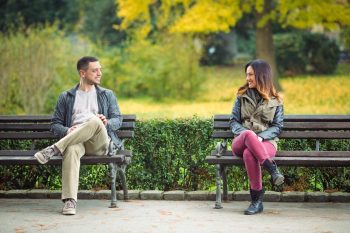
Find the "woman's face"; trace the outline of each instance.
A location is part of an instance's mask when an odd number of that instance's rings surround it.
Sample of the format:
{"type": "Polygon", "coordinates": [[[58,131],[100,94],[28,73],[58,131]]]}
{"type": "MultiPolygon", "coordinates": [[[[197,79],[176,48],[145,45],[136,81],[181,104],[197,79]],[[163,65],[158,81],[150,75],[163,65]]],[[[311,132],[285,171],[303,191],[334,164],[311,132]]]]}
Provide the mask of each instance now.
{"type": "Polygon", "coordinates": [[[246,80],[248,84],[249,89],[250,88],[256,88],[256,83],[255,74],[253,68],[250,66],[248,66],[246,70],[246,80]]]}

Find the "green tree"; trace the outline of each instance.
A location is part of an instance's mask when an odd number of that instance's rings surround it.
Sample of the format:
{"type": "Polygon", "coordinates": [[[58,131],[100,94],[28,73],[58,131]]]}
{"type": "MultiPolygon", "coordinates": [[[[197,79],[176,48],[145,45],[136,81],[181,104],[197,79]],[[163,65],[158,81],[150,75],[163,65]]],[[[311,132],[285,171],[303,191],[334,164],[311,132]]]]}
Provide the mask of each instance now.
{"type": "MultiPolygon", "coordinates": [[[[280,24],[283,27],[291,27],[299,29],[311,29],[315,27],[319,27],[325,30],[333,30],[338,29],[340,25],[350,25],[350,4],[345,0],[325,0],[321,1],[309,0],[276,0],[272,1],[268,0],[196,0],[192,1],[188,0],[165,0],[161,1],[151,0],[140,1],[124,0],[118,0],[120,6],[117,15],[123,19],[120,29],[135,29],[136,33],[141,36],[149,36],[155,29],[159,31],[166,30],[172,33],[207,34],[220,31],[227,32],[232,27],[246,14],[253,14],[255,17],[256,41],[256,57],[266,60],[270,63],[275,74],[277,74],[276,64],[272,31],[272,23],[280,24]]],[[[279,86],[276,78],[275,83],[279,86]]]]}

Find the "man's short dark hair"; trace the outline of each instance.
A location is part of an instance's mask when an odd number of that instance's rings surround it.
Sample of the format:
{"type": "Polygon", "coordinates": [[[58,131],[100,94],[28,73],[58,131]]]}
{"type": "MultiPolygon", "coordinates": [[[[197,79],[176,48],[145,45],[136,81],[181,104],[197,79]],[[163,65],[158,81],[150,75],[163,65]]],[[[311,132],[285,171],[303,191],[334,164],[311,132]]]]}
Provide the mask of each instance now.
{"type": "Polygon", "coordinates": [[[90,62],[94,62],[99,61],[97,57],[89,56],[85,56],[81,58],[80,58],[77,63],[77,68],[78,72],[81,70],[87,70],[90,62]]]}

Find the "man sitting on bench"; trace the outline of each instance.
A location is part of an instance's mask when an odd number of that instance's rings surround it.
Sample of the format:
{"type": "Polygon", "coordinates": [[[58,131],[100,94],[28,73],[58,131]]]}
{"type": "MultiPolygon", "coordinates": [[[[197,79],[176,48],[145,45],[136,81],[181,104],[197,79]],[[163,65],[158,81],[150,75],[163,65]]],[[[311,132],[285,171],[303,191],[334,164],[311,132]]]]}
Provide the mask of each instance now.
{"type": "Polygon", "coordinates": [[[62,212],[65,215],[72,215],[76,214],[77,198],[79,178],[80,158],[84,155],[107,155],[109,146],[112,141],[117,147],[122,143],[114,132],[122,126],[122,117],[113,91],[103,88],[99,86],[102,75],[101,66],[98,59],[94,57],[82,57],[77,63],[77,68],[80,78],[80,83],[71,89],[62,93],[57,102],[52,120],[51,129],[53,133],[61,138],[58,142],[38,152],[33,156],[42,164],[47,163],[53,156],[61,154],[63,156],[62,165],[62,200],[64,204],[62,212]]]}

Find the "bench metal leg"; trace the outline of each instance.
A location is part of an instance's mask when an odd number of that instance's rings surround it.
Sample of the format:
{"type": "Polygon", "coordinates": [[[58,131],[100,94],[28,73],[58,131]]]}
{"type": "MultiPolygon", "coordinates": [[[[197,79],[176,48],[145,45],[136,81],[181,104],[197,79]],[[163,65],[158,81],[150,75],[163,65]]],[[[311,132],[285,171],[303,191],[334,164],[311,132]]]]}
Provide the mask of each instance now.
{"type": "Polygon", "coordinates": [[[109,166],[110,170],[111,182],[111,201],[110,208],[117,208],[117,204],[116,187],[116,164],[112,163],[110,163],[109,166]]]}
{"type": "Polygon", "coordinates": [[[117,166],[118,173],[122,184],[123,190],[124,200],[128,200],[129,198],[128,193],[128,189],[127,185],[125,172],[126,168],[126,166],[124,165],[120,166],[117,166]]]}
{"type": "Polygon", "coordinates": [[[226,170],[226,166],[222,166],[221,172],[223,183],[223,199],[224,201],[228,201],[228,194],[227,179],[226,170]]]}
{"type": "Polygon", "coordinates": [[[222,207],[221,190],[221,167],[218,163],[216,166],[216,198],[215,207],[213,208],[218,209],[224,208],[222,207]]]}

